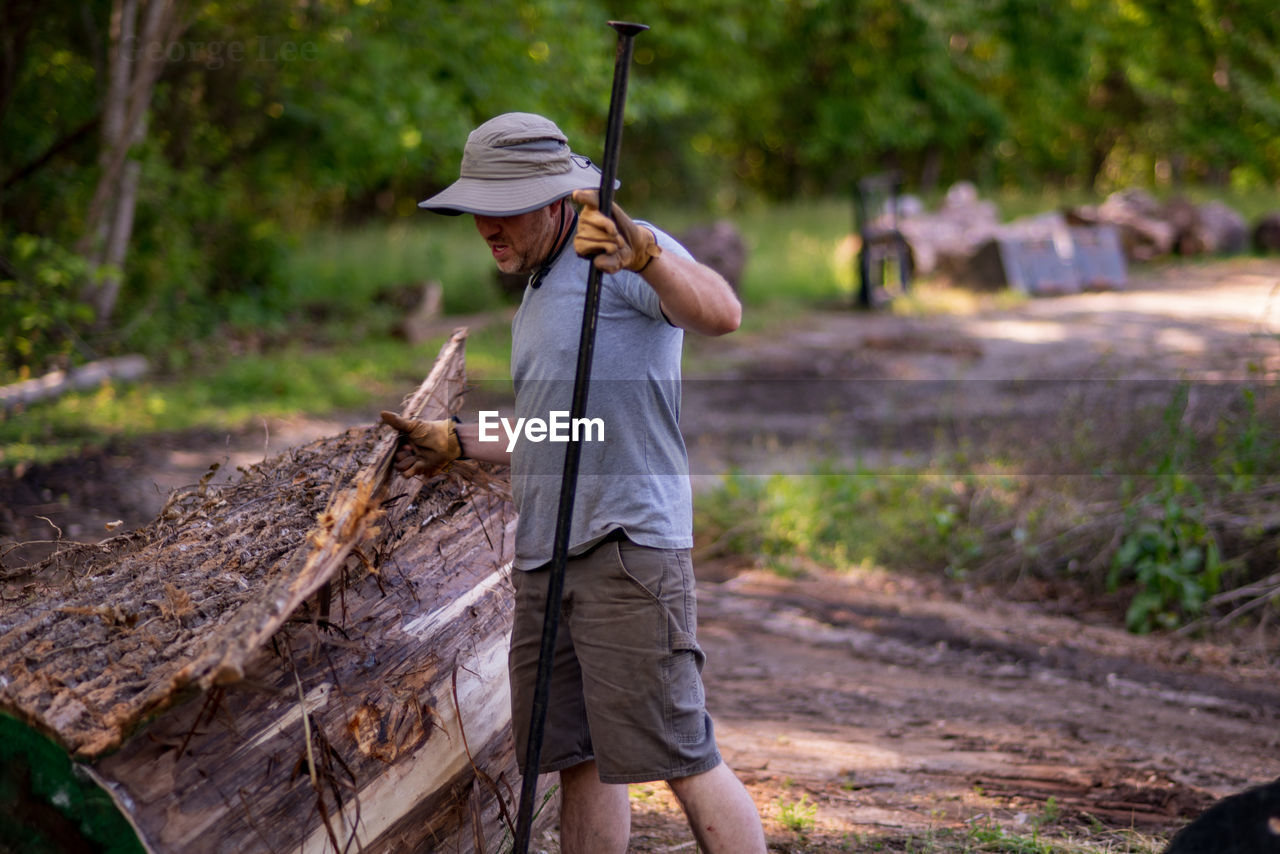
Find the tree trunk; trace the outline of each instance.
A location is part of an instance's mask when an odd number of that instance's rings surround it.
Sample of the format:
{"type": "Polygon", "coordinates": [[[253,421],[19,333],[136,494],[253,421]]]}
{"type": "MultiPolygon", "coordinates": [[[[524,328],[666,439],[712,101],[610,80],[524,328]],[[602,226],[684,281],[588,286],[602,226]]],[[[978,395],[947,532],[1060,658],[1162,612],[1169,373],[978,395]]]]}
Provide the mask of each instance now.
{"type": "MultiPolygon", "coordinates": [[[[519,779],[510,732],[506,655],[511,613],[509,574],[515,519],[500,472],[463,462],[426,483],[400,478],[390,468],[398,436],[382,426],[356,429],[268,460],[225,487],[202,486],[174,497],[152,526],[96,545],[64,550],[14,577],[0,609],[0,710],[54,739],[113,798],[148,852],[359,851],[372,852],[495,850],[519,779]]],[[[457,408],[463,383],[461,332],[403,411],[436,419],[457,408]]]]}
{"type": "Polygon", "coordinates": [[[23,66],[30,33],[37,20],[40,7],[38,0],[8,0],[0,10],[0,124],[1,126],[17,85],[19,74],[23,66]]]}
{"type": "Polygon", "coordinates": [[[118,299],[133,223],[141,165],[130,156],[132,149],[146,139],[147,115],[154,88],[169,48],[183,28],[177,0],[114,0],[111,21],[108,83],[103,105],[101,172],[88,212],[85,232],[77,248],[95,269],[104,267],[103,274],[87,285],[85,295],[95,313],[95,324],[101,329],[110,319],[118,299]],[[141,34],[137,28],[140,1],[144,17],[141,34]]]}

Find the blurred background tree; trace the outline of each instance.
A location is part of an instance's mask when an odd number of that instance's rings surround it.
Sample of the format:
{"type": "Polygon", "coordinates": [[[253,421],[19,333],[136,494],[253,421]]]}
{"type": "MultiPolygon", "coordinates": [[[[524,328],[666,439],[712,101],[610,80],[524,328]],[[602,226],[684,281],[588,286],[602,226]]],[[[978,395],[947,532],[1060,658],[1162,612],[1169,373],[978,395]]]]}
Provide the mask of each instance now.
{"type": "MultiPolygon", "coordinates": [[[[417,201],[454,179],[467,130],[496,113],[521,108],[554,117],[582,154],[600,155],[613,55],[608,4],[594,0],[439,0],[394,4],[387,0],[9,0],[0,12],[0,322],[6,330],[3,379],[130,348],[181,360],[170,344],[214,335],[235,304],[267,315],[284,299],[279,282],[282,252],[309,228],[411,218],[417,201]],[[113,131],[112,59],[121,53],[136,65],[134,100],[147,108],[125,139],[113,131]],[[132,193],[127,253],[105,252],[101,209],[132,193]],[[122,185],[105,180],[122,150],[135,178],[122,185]],[[154,14],[167,23],[153,39],[144,28],[154,14]],[[105,312],[102,285],[122,285],[105,312]]],[[[757,200],[846,194],[855,176],[889,167],[902,169],[911,188],[928,192],[963,177],[986,187],[1055,185],[1100,192],[1121,186],[1195,183],[1274,188],[1280,175],[1280,14],[1271,0],[1195,0],[1171,5],[1150,0],[711,0],[695,6],[670,0],[635,0],[625,16],[652,25],[653,33],[638,41],[625,144],[628,204],[662,203],[723,213],[757,200]]]]}

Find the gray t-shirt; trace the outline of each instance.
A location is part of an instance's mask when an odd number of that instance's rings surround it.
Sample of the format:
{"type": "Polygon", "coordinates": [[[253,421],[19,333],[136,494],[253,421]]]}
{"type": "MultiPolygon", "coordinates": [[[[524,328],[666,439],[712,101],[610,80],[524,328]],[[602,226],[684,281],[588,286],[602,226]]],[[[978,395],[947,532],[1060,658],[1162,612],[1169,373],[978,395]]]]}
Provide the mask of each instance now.
{"type": "MultiPolygon", "coordinates": [[[[638,274],[625,271],[603,277],[585,419],[578,425],[581,454],[568,554],[579,554],[618,527],[635,543],[658,548],[692,547],[692,506],[686,449],[679,429],[680,373],[683,331],[664,319],[657,295],[638,274]]],[[[511,369],[516,396],[516,418],[539,419],[548,424],[548,438],[534,442],[526,431],[516,440],[512,460],[512,492],[518,514],[515,568],[527,570],[546,564],[552,557],[566,444],[550,436],[568,437],[574,427],[569,422],[589,265],[568,246],[537,288],[527,286],[512,326],[513,339],[511,369]]],[[[673,238],[654,228],[663,251],[691,257],[673,238]]]]}

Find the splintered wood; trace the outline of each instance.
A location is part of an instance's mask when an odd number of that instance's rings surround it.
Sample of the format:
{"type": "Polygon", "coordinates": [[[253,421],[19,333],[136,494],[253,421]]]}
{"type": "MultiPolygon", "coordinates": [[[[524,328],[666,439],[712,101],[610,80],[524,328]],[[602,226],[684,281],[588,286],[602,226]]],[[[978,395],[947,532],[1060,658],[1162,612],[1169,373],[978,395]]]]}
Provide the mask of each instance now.
{"type": "MultiPolygon", "coordinates": [[[[516,770],[510,739],[505,657],[510,628],[509,566],[514,519],[502,474],[468,462],[426,482],[403,479],[390,468],[397,436],[380,424],[321,440],[255,466],[230,485],[203,484],[173,497],[152,525],[99,544],[68,546],[25,574],[26,586],[0,601],[0,710],[53,737],[112,793],[152,851],[332,850],[358,843],[365,851],[466,850],[502,830],[498,818],[516,770]]],[[[403,407],[407,415],[439,419],[456,409],[463,388],[463,331],[443,348],[432,373],[403,407]]]]}

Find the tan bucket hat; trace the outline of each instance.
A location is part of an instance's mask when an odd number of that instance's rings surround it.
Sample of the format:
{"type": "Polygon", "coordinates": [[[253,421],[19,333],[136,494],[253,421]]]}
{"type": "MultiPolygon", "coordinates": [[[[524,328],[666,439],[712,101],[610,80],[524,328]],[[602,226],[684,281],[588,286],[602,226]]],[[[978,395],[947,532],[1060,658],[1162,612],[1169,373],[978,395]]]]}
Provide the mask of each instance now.
{"type": "Polygon", "coordinates": [[[467,213],[491,216],[513,216],[538,209],[579,189],[599,189],[602,173],[588,158],[571,152],[566,137],[552,121],[536,114],[512,112],[491,119],[470,132],[464,148],[459,179],[443,191],[419,203],[419,207],[447,215],[467,213]]]}

